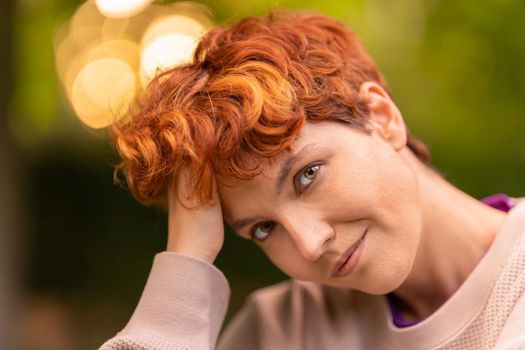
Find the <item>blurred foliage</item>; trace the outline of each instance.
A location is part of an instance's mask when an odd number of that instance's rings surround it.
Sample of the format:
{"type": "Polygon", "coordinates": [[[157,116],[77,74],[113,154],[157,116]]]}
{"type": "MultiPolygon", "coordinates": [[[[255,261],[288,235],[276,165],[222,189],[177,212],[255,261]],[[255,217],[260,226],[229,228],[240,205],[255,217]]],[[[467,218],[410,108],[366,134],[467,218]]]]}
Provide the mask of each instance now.
{"type": "MultiPolygon", "coordinates": [[[[94,132],[82,126],[67,106],[58,85],[53,64],[52,36],[57,24],[71,14],[81,2],[70,0],[18,0],[15,14],[14,63],[15,87],[11,104],[10,127],[23,150],[23,166],[27,175],[24,194],[27,205],[29,234],[26,272],[27,293],[54,295],[66,304],[85,349],[94,348],[124,325],[140,295],[154,254],[165,248],[166,216],[160,210],[139,206],[125,190],[115,187],[112,182],[112,166],[117,161],[104,131],[94,132]]],[[[525,125],[522,108],[525,91],[525,23],[521,18],[525,1],[507,0],[480,3],[466,0],[373,0],[321,1],[317,0],[249,1],[219,0],[204,2],[214,11],[218,23],[229,23],[247,15],[263,14],[275,6],[316,10],[345,21],[360,35],[389,82],[394,96],[412,131],[431,147],[434,164],[458,187],[478,198],[498,191],[517,196],[523,195],[525,175],[525,125]]],[[[217,263],[230,280],[233,290],[231,315],[250,290],[285,278],[263,256],[255,246],[230,234],[217,263]]]]}

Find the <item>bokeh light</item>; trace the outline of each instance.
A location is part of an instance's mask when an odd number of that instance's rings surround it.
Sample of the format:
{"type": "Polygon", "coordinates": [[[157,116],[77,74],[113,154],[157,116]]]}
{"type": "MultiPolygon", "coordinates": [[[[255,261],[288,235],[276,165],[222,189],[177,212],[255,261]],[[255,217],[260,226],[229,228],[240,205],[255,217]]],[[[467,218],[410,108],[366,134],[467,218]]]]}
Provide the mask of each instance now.
{"type": "Polygon", "coordinates": [[[135,76],[132,67],[126,62],[122,60],[114,58],[101,58],[93,61],[84,66],[77,76],[72,85],[70,94],[73,107],[80,120],[90,127],[95,128],[102,128],[107,126],[113,122],[116,115],[124,113],[126,108],[134,97],[135,89],[135,76]]]}
{"type": "Polygon", "coordinates": [[[95,0],[97,7],[101,13],[108,17],[117,18],[125,18],[134,16],[142,11],[154,1],[152,0],[95,0]]]}
{"type": "Polygon", "coordinates": [[[127,107],[141,88],[146,85],[157,72],[190,61],[200,38],[212,27],[208,7],[191,2],[180,2],[170,5],[161,5],[151,4],[152,1],[116,1],[90,0],[81,5],[70,19],[59,28],[55,36],[55,61],[57,71],[69,101],[75,113],[84,124],[92,128],[104,128],[125,114],[127,107]]]}
{"type": "Polygon", "coordinates": [[[147,30],[142,41],[141,70],[140,76],[143,83],[147,83],[159,70],[163,70],[178,65],[190,62],[192,58],[199,39],[206,31],[204,25],[197,20],[188,16],[177,14],[161,18],[154,22],[147,30]]]}
{"type": "Polygon", "coordinates": [[[87,1],[77,9],[71,18],[69,25],[69,33],[80,47],[94,43],[101,40],[101,28],[104,22],[105,18],[98,10],[94,3],[91,1],[87,1]]]}

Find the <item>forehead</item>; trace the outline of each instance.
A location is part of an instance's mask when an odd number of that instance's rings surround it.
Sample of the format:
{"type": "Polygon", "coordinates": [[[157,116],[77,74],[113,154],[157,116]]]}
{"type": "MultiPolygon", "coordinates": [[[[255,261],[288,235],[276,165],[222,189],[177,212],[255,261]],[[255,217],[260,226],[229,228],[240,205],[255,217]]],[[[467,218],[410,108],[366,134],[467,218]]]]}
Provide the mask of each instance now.
{"type": "Polygon", "coordinates": [[[247,162],[249,167],[256,166],[260,169],[260,173],[252,179],[248,180],[234,179],[229,179],[230,186],[218,184],[220,189],[226,191],[232,188],[242,188],[244,185],[256,182],[268,182],[275,178],[280,167],[291,157],[306,153],[310,149],[314,148],[316,145],[320,145],[328,143],[333,139],[330,135],[328,128],[324,127],[328,122],[311,123],[307,122],[297,137],[291,142],[289,149],[274,157],[253,159],[247,162]],[[304,148],[305,152],[301,152],[304,148]]]}

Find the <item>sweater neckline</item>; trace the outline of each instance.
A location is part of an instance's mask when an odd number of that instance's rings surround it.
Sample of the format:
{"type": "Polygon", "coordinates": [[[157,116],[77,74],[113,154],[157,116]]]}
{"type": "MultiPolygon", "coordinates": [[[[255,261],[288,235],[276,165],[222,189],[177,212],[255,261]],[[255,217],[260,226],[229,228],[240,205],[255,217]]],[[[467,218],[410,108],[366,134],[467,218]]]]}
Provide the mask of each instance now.
{"type": "MultiPolygon", "coordinates": [[[[467,326],[483,308],[492,290],[492,286],[495,282],[500,272],[505,265],[509,252],[522,235],[525,228],[525,200],[510,208],[506,219],[491,246],[475,268],[459,288],[440,308],[427,318],[407,327],[397,327],[393,321],[387,298],[379,298],[383,312],[384,325],[391,340],[400,342],[404,344],[420,344],[422,348],[431,348],[449,339],[467,326]]],[[[513,203],[509,199],[507,203],[513,203]]]]}

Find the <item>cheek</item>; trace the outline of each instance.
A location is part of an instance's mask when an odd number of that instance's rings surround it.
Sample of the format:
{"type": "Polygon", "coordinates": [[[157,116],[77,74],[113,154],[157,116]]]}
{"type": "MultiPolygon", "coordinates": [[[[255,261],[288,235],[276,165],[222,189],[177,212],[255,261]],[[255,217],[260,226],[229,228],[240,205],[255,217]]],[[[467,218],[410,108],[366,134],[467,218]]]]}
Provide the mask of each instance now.
{"type": "Polygon", "coordinates": [[[409,176],[404,177],[400,176],[395,188],[391,188],[387,195],[383,197],[381,205],[382,210],[378,214],[377,256],[376,273],[382,275],[384,280],[382,284],[378,284],[376,291],[380,292],[380,289],[385,289],[389,292],[398,287],[407,277],[414,263],[420,239],[422,227],[422,216],[416,182],[409,176]]]}
{"type": "Polygon", "coordinates": [[[406,192],[399,193],[391,198],[395,200],[384,199],[381,207],[377,212],[374,220],[376,227],[375,235],[371,237],[369,248],[369,266],[368,277],[369,283],[365,292],[372,294],[384,294],[392,291],[399,287],[407,277],[413,266],[420,240],[422,225],[421,213],[416,190],[407,188],[406,192]]]}
{"type": "Polygon", "coordinates": [[[411,168],[406,165],[399,156],[390,156],[387,152],[382,161],[366,179],[366,187],[369,191],[361,199],[368,207],[368,214],[372,222],[372,230],[367,244],[366,261],[359,276],[359,284],[356,288],[366,293],[381,295],[397,289],[407,277],[411,270],[415,259],[420,238],[422,225],[422,217],[417,179],[411,168]],[[388,167],[381,165],[388,163],[388,167]]]}
{"type": "Polygon", "coordinates": [[[333,168],[329,167],[327,185],[323,190],[328,206],[335,206],[332,210],[345,211],[351,215],[350,219],[363,218],[372,218],[377,211],[383,208],[396,208],[400,196],[413,196],[416,182],[411,170],[394,150],[378,142],[367,139],[369,142],[362,144],[360,149],[346,159],[342,157],[333,163],[333,168]]]}
{"type": "Polygon", "coordinates": [[[419,190],[417,178],[414,171],[403,159],[399,154],[392,149],[387,147],[378,147],[369,151],[372,152],[368,165],[370,170],[369,174],[365,177],[366,198],[362,198],[368,205],[373,207],[373,219],[377,224],[380,231],[396,233],[401,236],[416,232],[421,226],[421,216],[419,190]]]}

